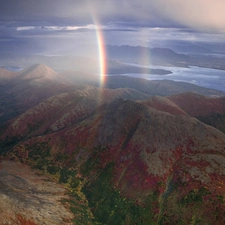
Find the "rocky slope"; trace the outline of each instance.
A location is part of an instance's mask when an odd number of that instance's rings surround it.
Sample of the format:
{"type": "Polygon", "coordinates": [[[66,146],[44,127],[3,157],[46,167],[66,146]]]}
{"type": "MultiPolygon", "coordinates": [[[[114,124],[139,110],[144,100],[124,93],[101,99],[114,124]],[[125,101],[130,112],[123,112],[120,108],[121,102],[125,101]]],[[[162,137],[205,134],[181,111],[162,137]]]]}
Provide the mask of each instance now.
{"type": "Polygon", "coordinates": [[[0,224],[5,225],[11,224],[20,225],[56,224],[61,225],[71,225],[74,216],[65,204],[62,204],[62,201],[69,201],[68,191],[62,186],[51,180],[47,180],[46,177],[35,174],[29,167],[25,166],[18,162],[2,161],[0,165],[0,224]]]}

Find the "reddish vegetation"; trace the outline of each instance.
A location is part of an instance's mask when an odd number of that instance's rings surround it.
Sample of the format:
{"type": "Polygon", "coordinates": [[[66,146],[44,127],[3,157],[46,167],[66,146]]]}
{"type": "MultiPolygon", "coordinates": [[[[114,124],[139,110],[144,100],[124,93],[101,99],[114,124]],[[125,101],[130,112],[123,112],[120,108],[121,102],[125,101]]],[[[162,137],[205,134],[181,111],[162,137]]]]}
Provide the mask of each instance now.
{"type": "Polygon", "coordinates": [[[21,215],[17,215],[16,217],[17,219],[20,223],[20,225],[37,225],[37,224],[32,222],[32,221],[24,219],[21,215]]]}
{"type": "MultiPolygon", "coordinates": [[[[122,189],[128,186],[131,192],[136,192],[148,190],[156,187],[156,183],[160,181],[165,181],[172,171],[173,164],[184,165],[177,169],[183,171],[182,167],[187,168],[195,166],[206,168],[210,163],[204,160],[199,161],[198,158],[194,161],[196,154],[201,153],[213,154],[212,149],[218,149],[217,152],[224,152],[224,142],[223,135],[210,128],[207,128],[199,122],[188,117],[175,117],[170,114],[157,111],[153,111],[139,103],[135,103],[127,101],[120,101],[114,105],[110,105],[105,108],[104,107],[95,114],[69,128],[40,137],[31,139],[23,144],[31,145],[37,142],[48,142],[52,149],[56,152],[64,151],[68,154],[72,154],[78,147],[85,147],[89,149],[99,145],[108,149],[101,157],[103,165],[111,161],[116,162],[115,180],[117,184],[122,189]],[[147,162],[141,155],[144,149],[146,152],[146,156],[158,154],[154,159],[149,158],[147,162]],[[155,170],[156,176],[147,170],[152,168],[151,163],[159,163],[155,170]],[[167,166],[164,172],[160,172],[161,176],[157,176],[158,170],[161,170],[161,165],[167,166]],[[207,135],[201,135],[204,130],[207,135]],[[217,146],[217,142],[222,144],[217,146]]],[[[21,150],[16,147],[17,152],[21,150]]],[[[22,150],[23,157],[26,157],[22,150]]]]}
{"type": "Polygon", "coordinates": [[[167,98],[178,106],[188,114],[191,116],[204,116],[209,115],[213,113],[225,114],[225,98],[209,98],[198,94],[192,93],[183,93],[185,94],[176,95],[168,97],[167,98]]]}

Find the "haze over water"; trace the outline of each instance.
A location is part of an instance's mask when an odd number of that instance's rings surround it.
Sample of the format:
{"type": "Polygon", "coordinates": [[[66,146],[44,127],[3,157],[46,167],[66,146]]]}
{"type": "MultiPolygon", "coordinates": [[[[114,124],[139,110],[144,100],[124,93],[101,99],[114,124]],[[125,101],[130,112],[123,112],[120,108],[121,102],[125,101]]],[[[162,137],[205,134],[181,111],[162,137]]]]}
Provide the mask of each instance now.
{"type": "MultiPolygon", "coordinates": [[[[125,75],[133,77],[144,78],[150,80],[169,80],[185,82],[191,83],[200,86],[208,88],[210,88],[218,90],[225,91],[225,71],[221,70],[214,69],[208,68],[204,68],[192,66],[187,68],[185,67],[177,67],[155,66],[144,66],[146,67],[154,69],[163,69],[168,70],[172,72],[172,74],[164,75],[150,74],[146,74],[128,73],[123,75],[125,75]]],[[[134,64],[131,64],[132,65],[141,66],[143,65],[134,64]]]]}

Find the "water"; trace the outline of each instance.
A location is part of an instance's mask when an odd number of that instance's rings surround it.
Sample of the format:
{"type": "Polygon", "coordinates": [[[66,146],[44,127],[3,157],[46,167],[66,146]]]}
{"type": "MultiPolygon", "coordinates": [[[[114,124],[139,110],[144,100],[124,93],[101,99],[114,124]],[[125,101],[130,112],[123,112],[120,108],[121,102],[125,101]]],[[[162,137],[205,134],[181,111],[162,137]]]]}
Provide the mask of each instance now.
{"type": "MultiPolygon", "coordinates": [[[[220,90],[225,92],[225,70],[220,70],[207,68],[195,67],[195,66],[187,68],[179,67],[175,67],[155,66],[146,66],[146,67],[154,69],[162,69],[169,70],[173,73],[171,74],[166,75],[148,74],[142,74],[128,73],[123,75],[134,77],[144,78],[150,80],[169,80],[186,82],[194,84],[200,86],[213,89],[220,90]]],[[[137,66],[142,66],[140,65],[134,64],[137,66]]]]}
{"type": "Polygon", "coordinates": [[[3,68],[10,71],[15,72],[19,72],[23,70],[24,68],[25,67],[11,66],[0,66],[0,68],[3,68]]]}

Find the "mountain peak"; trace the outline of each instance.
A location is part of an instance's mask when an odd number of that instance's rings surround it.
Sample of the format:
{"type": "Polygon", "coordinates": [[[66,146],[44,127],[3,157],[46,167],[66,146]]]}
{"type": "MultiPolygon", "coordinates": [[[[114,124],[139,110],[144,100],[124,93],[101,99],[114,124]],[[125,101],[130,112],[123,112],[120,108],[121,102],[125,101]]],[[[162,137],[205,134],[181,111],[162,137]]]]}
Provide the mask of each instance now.
{"type": "Polygon", "coordinates": [[[36,64],[32,66],[28,68],[27,68],[20,73],[19,77],[24,80],[31,80],[42,79],[46,79],[51,80],[56,79],[57,75],[57,73],[55,71],[43,64],[36,64]]]}
{"type": "Polygon", "coordinates": [[[142,102],[144,104],[161,111],[167,112],[171,114],[178,115],[187,115],[187,113],[182,110],[182,109],[169,99],[165,97],[157,96],[155,96],[147,100],[141,101],[139,102],[142,102]]]}

